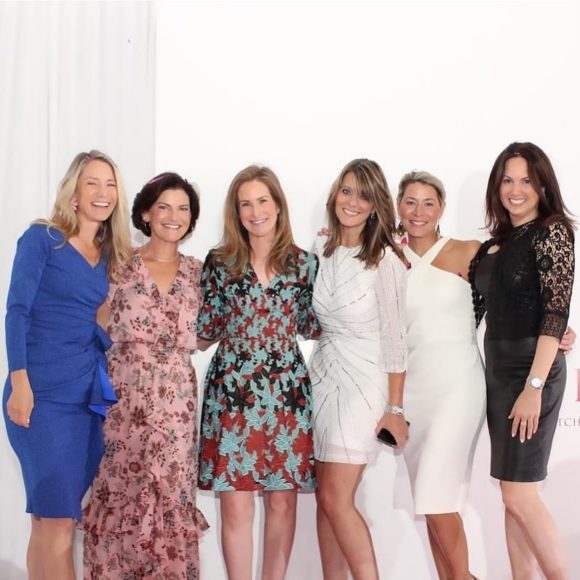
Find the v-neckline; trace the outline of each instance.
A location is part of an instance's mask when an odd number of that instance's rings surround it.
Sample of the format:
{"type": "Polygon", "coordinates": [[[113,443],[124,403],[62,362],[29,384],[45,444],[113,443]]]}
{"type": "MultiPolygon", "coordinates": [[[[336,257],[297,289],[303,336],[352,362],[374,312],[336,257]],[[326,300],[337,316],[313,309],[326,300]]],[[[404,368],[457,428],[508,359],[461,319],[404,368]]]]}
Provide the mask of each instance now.
{"type": "Polygon", "coordinates": [[[90,269],[94,271],[98,268],[102,261],[103,255],[102,250],[100,253],[99,258],[94,265],[87,259],[85,255],[68,240],[67,239],[67,244],[74,252],[90,269]]]}
{"type": "Polygon", "coordinates": [[[449,240],[451,238],[443,237],[438,240],[422,255],[417,254],[407,243],[406,248],[411,255],[410,258],[412,258],[410,261],[413,268],[417,264],[425,262],[431,264],[445,245],[449,240]]]}
{"type": "Polygon", "coordinates": [[[160,289],[155,279],[146,264],[140,251],[136,249],[135,254],[137,255],[140,262],[140,266],[144,272],[144,277],[149,280],[150,284],[154,289],[161,297],[165,297],[171,295],[173,291],[181,270],[183,257],[181,253],[178,253],[179,257],[178,267],[174,277],[168,287],[167,291],[163,292],[160,289]]]}
{"type": "Polygon", "coordinates": [[[263,291],[266,291],[272,288],[275,282],[279,276],[280,275],[279,273],[275,273],[267,285],[264,285],[260,279],[259,278],[255,270],[251,264],[249,266],[253,278],[255,278],[258,284],[259,284],[263,291]]]}

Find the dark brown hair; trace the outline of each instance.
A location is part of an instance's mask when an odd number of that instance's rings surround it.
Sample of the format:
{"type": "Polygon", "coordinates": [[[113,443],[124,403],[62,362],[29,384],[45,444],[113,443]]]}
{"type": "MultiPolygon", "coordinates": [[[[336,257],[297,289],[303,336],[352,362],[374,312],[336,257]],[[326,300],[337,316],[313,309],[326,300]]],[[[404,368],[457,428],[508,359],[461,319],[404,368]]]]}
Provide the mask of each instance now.
{"type": "Polygon", "coordinates": [[[184,191],[189,199],[191,218],[189,226],[182,239],[191,233],[194,228],[200,213],[200,204],[198,194],[192,185],[186,180],[176,173],[170,172],[166,172],[158,175],[145,184],[135,198],[132,209],[132,220],[134,227],[141,231],[146,237],[151,237],[151,228],[149,223],[143,220],[143,214],[149,211],[164,191],[172,189],[180,189],[184,191]]]}
{"type": "Polygon", "coordinates": [[[508,212],[502,205],[499,193],[500,186],[505,173],[505,166],[508,160],[515,157],[521,157],[527,161],[528,176],[534,189],[539,194],[538,220],[544,227],[556,221],[562,221],[570,231],[574,230],[574,224],[569,211],[563,201],[557,179],[551,163],[544,151],[534,144],[529,142],[513,142],[500,153],[493,166],[488,181],[486,196],[486,219],[485,224],[494,240],[500,243],[505,240],[513,229],[508,212]]]}

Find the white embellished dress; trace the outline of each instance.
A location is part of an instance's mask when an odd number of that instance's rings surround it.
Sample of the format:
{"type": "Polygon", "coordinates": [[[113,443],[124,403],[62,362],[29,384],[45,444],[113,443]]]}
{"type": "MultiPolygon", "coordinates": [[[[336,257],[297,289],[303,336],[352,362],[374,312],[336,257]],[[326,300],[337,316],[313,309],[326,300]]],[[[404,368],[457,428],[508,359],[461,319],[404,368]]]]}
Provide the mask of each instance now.
{"type": "Polygon", "coordinates": [[[314,420],[314,453],[317,460],[327,462],[365,464],[372,460],[380,447],[375,434],[376,425],[384,412],[388,395],[388,378],[386,373],[405,371],[407,352],[405,333],[404,307],[406,267],[389,247],[377,268],[365,268],[365,263],[355,257],[361,247],[338,247],[330,257],[323,257],[323,248],[326,238],[320,237],[315,244],[315,251],[319,258],[320,266],[314,289],[313,306],[322,328],[322,334],[311,357],[309,368],[312,385],[314,420]]]}
{"type": "Polygon", "coordinates": [[[434,267],[432,263],[449,238],[442,238],[420,258],[407,245],[403,250],[411,266],[407,278],[406,315],[409,356],[404,392],[405,417],[410,423],[410,438],[403,450],[410,478],[416,514],[454,513],[461,510],[468,491],[475,448],[485,414],[485,380],[482,362],[477,345],[470,285],[459,275],[434,267]]]}

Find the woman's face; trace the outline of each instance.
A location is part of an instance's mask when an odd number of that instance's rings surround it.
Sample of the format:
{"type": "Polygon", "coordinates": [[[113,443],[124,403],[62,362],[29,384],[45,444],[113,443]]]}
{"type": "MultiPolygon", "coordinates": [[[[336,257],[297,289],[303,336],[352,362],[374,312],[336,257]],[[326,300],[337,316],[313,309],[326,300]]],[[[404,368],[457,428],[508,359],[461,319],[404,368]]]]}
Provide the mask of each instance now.
{"type": "Polygon", "coordinates": [[[345,175],[337,193],[335,200],[335,212],[341,226],[343,228],[359,230],[361,234],[367,220],[375,209],[370,201],[357,187],[355,176],[350,172],[345,175]]]}
{"type": "Polygon", "coordinates": [[[437,237],[437,228],[439,220],[443,213],[444,207],[438,197],[437,191],[433,186],[417,182],[410,184],[406,187],[398,207],[399,218],[405,230],[408,234],[410,238],[423,238],[431,236],[437,237]]]}
{"type": "Polygon", "coordinates": [[[244,183],[239,187],[237,196],[238,200],[238,210],[241,223],[251,237],[267,238],[273,240],[275,235],[279,209],[266,185],[260,181],[256,180],[252,180],[244,183]]]}
{"type": "Polygon", "coordinates": [[[504,171],[499,189],[500,200],[504,208],[508,211],[512,225],[516,227],[532,220],[538,216],[538,209],[540,197],[538,192],[534,188],[528,175],[528,167],[527,162],[522,156],[517,156],[509,159],[505,164],[504,171]]]}
{"type": "Polygon", "coordinates": [[[186,192],[180,188],[164,190],[148,211],[142,214],[143,220],[149,223],[151,230],[151,238],[171,243],[178,243],[187,233],[189,229],[191,221],[191,214],[190,201],[186,192]]]}
{"type": "Polygon", "coordinates": [[[110,165],[102,160],[91,160],[84,168],[79,177],[72,201],[76,208],[76,213],[79,224],[88,223],[102,223],[110,217],[116,206],[118,198],[117,186],[114,173],[110,165]]]}

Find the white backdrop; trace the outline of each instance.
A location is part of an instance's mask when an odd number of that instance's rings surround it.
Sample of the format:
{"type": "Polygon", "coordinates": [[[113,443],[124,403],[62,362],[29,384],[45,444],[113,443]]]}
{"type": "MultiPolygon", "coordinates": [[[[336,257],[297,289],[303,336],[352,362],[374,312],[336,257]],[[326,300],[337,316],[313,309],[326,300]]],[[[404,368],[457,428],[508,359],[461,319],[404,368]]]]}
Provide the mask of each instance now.
{"type": "MultiPolygon", "coordinates": [[[[78,148],[100,146],[118,160],[134,191],[153,171],[176,170],[200,186],[203,208],[198,228],[183,250],[201,258],[220,238],[222,204],[229,181],[238,170],[252,162],[268,164],[278,173],[289,199],[296,241],[308,249],[324,219],[323,206],[331,182],[349,159],[365,155],[380,162],[394,191],[401,175],[411,169],[427,169],[443,179],[450,198],[442,226],[445,235],[482,238],[482,204],[488,172],[499,151],[513,140],[534,140],[553,160],[569,209],[580,216],[577,182],[580,86],[577,73],[580,39],[577,34],[580,11],[576,2],[546,1],[483,2],[479,1],[256,1],[156,3],[155,20],[148,4],[132,5],[133,13],[122,12],[124,4],[98,4],[109,16],[98,43],[81,47],[91,55],[121,55],[119,30],[130,29],[139,42],[131,43],[137,63],[108,60],[102,83],[90,85],[106,107],[92,105],[88,129],[79,92],[66,92],[67,101],[77,114],[42,124],[42,133],[34,133],[31,114],[41,114],[53,100],[29,101],[40,91],[25,91],[23,79],[35,82],[49,70],[54,80],[65,74],[70,83],[87,81],[103,63],[83,59],[84,66],[68,69],[62,52],[48,62],[43,40],[58,33],[64,43],[63,18],[77,18],[76,40],[96,25],[81,5],[44,13],[53,28],[42,32],[37,12],[0,6],[1,56],[9,49],[12,69],[1,58],[0,124],[3,252],[1,285],[4,296],[15,240],[27,221],[48,212],[54,186],[78,148]],[[27,38],[10,33],[16,16],[26,21],[27,38]],[[7,85],[18,98],[7,99],[7,85]],[[18,77],[19,66],[32,73],[18,77]],[[53,168],[51,175],[43,175],[45,165],[53,168]],[[34,48],[38,56],[25,57],[34,48]]],[[[382,577],[397,580],[434,578],[422,519],[414,518],[403,459],[386,450],[366,474],[357,498],[371,525],[382,577]]],[[[580,507],[575,495],[580,478],[577,355],[569,357],[569,382],[544,494],[561,528],[574,578],[580,578],[580,507]]],[[[473,571],[481,578],[501,580],[509,576],[498,487],[488,476],[489,447],[485,431],[478,445],[470,499],[465,514],[473,571]]],[[[0,578],[23,578],[26,527],[18,468],[3,435],[0,443],[2,483],[0,537],[0,578]]],[[[300,497],[298,529],[288,579],[321,579],[316,543],[313,496],[300,497]]],[[[202,493],[198,502],[212,525],[201,543],[203,579],[225,579],[219,548],[219,515],[213,494],[202,493]]],[[[194,356],[200,383],[211,352],[194,356]]],[[[262,514],[259,510],[256,531],[258,545],[262,514]]],[[[572,322],[580,329],[576,307],[572,322]]]]}

